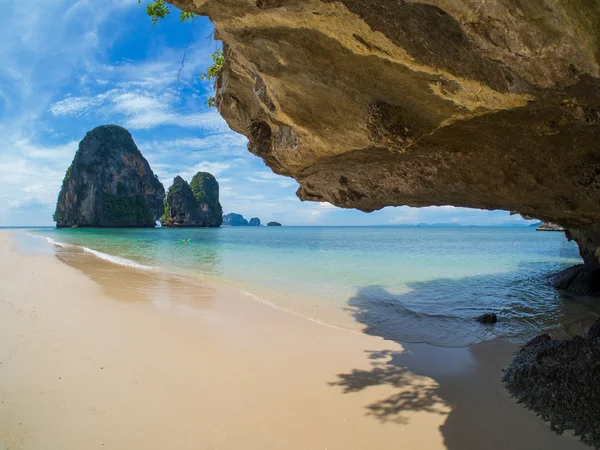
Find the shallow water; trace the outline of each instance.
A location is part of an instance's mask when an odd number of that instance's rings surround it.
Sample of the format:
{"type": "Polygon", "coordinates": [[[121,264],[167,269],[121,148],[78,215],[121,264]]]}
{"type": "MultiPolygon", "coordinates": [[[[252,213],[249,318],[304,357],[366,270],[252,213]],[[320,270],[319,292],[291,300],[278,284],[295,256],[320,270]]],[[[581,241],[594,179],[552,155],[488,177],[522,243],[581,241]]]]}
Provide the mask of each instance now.
{"type": "Polygon", "coordinates": [[[547,275],[580,261],[575,244],[566,240],[562,232],[538,232],[530,228],[392,227],[236,227],[215,229],[102,229],[36,230],[32,231],[56,242],[79,246],[99,257],[144,270],[167,271],[194,277],[228,282],[259,300],[330,325],[367,332],[403,342],[424,342],[444,346],[463,346],[501,336],[517,342],[524,342],[540,332],[552,331],[557,335],[568,324],[600,315],[600,301],[560,295],[548,285],[547,275]],[[499,322],[492,328],[474,322],[474,317],[489,311],[499,313],[499,322]],[[186,237],[192,242],[180,242],[186,237]]]}

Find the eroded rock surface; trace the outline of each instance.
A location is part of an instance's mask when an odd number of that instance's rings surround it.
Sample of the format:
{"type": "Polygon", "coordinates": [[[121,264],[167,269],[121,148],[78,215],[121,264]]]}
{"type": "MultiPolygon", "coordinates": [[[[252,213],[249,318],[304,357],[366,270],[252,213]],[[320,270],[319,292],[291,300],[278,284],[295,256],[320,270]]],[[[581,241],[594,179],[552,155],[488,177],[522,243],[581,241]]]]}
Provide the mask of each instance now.
{"type": "Polygon", "coordinates": [[[568,291],[584,295],[595,296],[600,296],[600,266],[594,265],[579,264],[568,268],[561,271],[551,277],[551,283],[554,288],[568,291]]]}
{"type": "Polygon", "coordinates": [[[573,430],[582,441],[596,448],[600,448],[600,322],[596,322],[583,337],[577,337],[566,341],[554,340],[547,334],[539,336],[530,341],[517,353],[510,366],[505,371],[503,381],[509,392],[526,406],[541,416],[545,421],[549,422],[552,429],[560,434],[565,430],[573,430]]]}
{"type": "Polygon", "coordinates": [[[155,227],[156,221],[163,213],[165,193],[164,188],[135,144],[129,132],[124,128],[114,125],[99,126],[88,133],[80,143],[72,163],[66,173],[58,199],[54,218],[58,228],[74,227],[155,227]]]}

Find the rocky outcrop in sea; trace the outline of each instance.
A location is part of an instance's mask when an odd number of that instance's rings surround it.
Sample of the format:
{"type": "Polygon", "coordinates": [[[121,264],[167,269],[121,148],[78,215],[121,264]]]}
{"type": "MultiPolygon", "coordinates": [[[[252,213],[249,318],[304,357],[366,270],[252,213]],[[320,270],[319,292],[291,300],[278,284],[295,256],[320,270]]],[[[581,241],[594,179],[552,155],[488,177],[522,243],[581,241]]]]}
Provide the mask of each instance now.
{"type": "Polygon", "coordinates": [[[163,214],[165,193],[164,187],[154,174],[127,130],[115,125],[105,125],[88,132],[81,142],[71,165],[68,169],[64,178],[53,217],[58,228],[71,227],[154,227],[158,218],[163,214]]]}
{"type": "Polygon", "coordinates": [[[249,224],[248,222],[242,215],[234,213],[230,213],[224,216],[223,217],[223,225],[230,226],[248,226],[249,224]]]}
{"type": "Polygon", "coordinates": [[[261,224],[261,222],[259,218],[253,217],[255,218],[251,218],[248,225],[251,226],[260,226],[261,224]]]}
{"type": "Polygon", "coordinates": [[[161,218],[161,225],[168,227],[219,227],[223,221],[222,210],[219,200],[219,185],[212,173],[200,172],[194,176],[189,184],[179,176],[175,177],[173,184],[169,189],[167,195],[164,214],[161,218]]]}
{"type": "Polygon", "coordinates": [[[552,223],[543,223],[535,228],[538,231],[565,231],[564,227],[560,225],[552,223]]]}
{"type": "Polygon", "coordinates": [[[279,227],[283,225],[281,223],[272,221],[273,222],[268,222],[267,226],[270,227],[279,227]]]}

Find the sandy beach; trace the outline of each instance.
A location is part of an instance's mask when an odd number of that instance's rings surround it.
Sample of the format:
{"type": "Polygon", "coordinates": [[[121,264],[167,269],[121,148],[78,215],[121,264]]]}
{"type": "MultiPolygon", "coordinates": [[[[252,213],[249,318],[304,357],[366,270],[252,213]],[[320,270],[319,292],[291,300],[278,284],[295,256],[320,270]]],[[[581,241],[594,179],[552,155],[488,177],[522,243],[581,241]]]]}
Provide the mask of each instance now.
{"type": "Polygon", "coordinates": [[[569,435],[555,436],[538,417],[516,404],[501,387],[501,372],[518,346],[498,340],[466,348],[446,349],[423,344],[400,344],[372,336],[328,327],[259,303],[227,286],[180,278],[154,271],[139,271],[122,267],[83,253],[20,250],[13,231],[0,231],[0,450],[9,449],[161,449],[309,449],[332,450],[371,449],[454,449],[588,449],[569,435]]]}

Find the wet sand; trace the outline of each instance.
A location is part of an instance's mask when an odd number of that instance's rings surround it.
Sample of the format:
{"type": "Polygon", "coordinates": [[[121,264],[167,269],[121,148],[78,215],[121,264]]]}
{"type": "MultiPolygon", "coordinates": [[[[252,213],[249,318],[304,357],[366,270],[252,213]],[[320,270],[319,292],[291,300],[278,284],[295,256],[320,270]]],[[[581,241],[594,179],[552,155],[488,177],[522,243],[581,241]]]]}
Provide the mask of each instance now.
{"type": "Polygon", "coordinates": [[[498,340],[467,348],[447,349],[424,345],[402,345],[376,337],[327,327],[256,302],[229,287],[180,278],[158,272],[133,270],[103,261],[94,256],[58,248],[48,252],[18,252],[12,232],[0,231],[0,449],[161,449],[412,449],[588,449],[570,436],[555,436],[541,420],[509,399],[500,382],[502,367],[507,364],[517,346],[498,340]]]}

